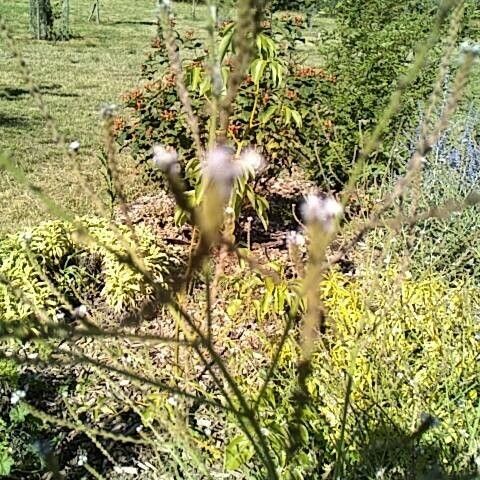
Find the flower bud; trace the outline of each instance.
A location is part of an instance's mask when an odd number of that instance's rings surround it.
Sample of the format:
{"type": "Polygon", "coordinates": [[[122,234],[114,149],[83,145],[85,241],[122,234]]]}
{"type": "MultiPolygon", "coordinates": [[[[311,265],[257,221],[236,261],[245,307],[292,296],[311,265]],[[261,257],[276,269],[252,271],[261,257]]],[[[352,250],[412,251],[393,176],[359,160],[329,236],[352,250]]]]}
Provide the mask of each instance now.
{"type": "Polygon", "coordinates": [[[166,173],[173,174],[178,174],[180,167],[178,161],[178,155],[175,149],[169,147],[165,148],[164,146],[160,145],[155,145],[153,148],[153,164],[157,167],[162,171],[166,173]]]}
{"type": "Polygon", "coordinates": [[[322,198],[316,195],[309,195],[302,206],[301,211],[304,219],[307,224],[320,224],[324,230],[329,232],[334,230],[335,220],[343,214],[343,207],[338,201],[331,197],[322,198]]]}

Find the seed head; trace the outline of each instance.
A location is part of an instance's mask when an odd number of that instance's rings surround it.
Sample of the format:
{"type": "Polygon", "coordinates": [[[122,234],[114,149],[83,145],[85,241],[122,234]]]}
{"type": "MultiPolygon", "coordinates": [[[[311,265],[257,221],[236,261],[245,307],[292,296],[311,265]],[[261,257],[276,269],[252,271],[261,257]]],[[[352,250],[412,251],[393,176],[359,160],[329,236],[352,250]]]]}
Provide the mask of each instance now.
{"type": "Polygon", "coordinates": [[[178,174],[179,172],[180,166],[178,162],[178,155],[175,149],[161,145],[155,145],[153,148],[153,161],[154,165],[164,172],[171,174],[178,174]]]}
{"type": "Polygon", "coordinates": [[[244,173],[254,173],[262,169],[264,165],[264,159],[258,152],[253,149],[249,149],[244,151],[239,160],[239,162],[244,173]]]}
{"type": "Polygon", "coordinates": [[[80,144],[79,141],[74,141],[70,143],[69,147],[69,151],[73,153],[77,153],[80,148],[80,144]]]}
{"type": "Polygon", "coordinates": [[[309,195],[302,206],[301,211],[304,219],[307,224],[319,224],[327,231],[332,231],[334,227],[334,223],[337,218],[340,217],[343,212],[343,207],[338,201],[331,197],[322,198],[317,195],[309,195]]]}
{"type": "Polygon", "coordinates": [[[229,195],[234,181],[243,173],[239,164],[233,161],[233,152],[230,148],[223,146],[219,147],[216,147],[209,152],[208,153],[202,169],[204,177],[215,185],[219,192],[226,197],[229,195]]]}
{"type": "Polygon", "coordinates": [[[118,108],[119,107],[115,104],[105,104],[101,107],[100,112],[100,114],[102,118],[106,120],[112,118],[116,115],[118,108]]]}

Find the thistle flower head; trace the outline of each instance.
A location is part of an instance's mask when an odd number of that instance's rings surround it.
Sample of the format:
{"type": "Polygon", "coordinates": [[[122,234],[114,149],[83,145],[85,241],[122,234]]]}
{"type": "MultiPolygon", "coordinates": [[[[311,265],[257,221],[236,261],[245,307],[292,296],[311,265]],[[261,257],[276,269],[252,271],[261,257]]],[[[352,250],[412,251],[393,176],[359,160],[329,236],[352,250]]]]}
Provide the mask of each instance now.
{"type": "Polygon", "coordinates": [[[230,148],[223,146],[219,146],[209,151],[203,164],[202,169],[203,175],[208,181],[212,182],[221,194],[226,197],[229,195],[234,181],[242,174],[242,170],[238,162],[233,162],[233,152],[230,148]]]}
{"type": "Polygon", "coordinates": [[[253,149],[247,149],[241,154],[239,161],[241,167],[244,173],[254,173],[262,169],[265,163],[263,158],[258,152],[253,149]]]}
{"type": "Polygon", "coordinates": [[[327,197],[323,198],[317,195],[308,195],[304,203],[301,208],[301,211],[304,219],[307,224],[320,224],[325,231],[332,231],[334,227],[335,221],[343,212],[343,207],[338,201],[331,197],[327,197]]]}
{"type": "Polygon", "coordinates": [[[161,145],[154,145],[153,150],[153,161],[154,165],[164,172],[171,174],[178,174],[180,166],[178,162],[178,155],[175,149],[161,145]]]}

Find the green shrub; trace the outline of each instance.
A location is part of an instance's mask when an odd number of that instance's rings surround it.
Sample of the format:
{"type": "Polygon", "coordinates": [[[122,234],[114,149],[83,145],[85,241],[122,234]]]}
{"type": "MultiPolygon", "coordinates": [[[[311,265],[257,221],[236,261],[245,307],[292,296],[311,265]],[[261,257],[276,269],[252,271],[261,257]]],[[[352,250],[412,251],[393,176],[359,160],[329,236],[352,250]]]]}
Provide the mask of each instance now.
{"type": "MultiPolygon", "coordinates": [[[[375,128],[393,93],[400,86],[400,80],[413,62],[417,49],[422,47],[434,25],[436,15],[440,2],[413,0],[399,2],[392,0],[376,0],[365,2],[357,0],[342,0],[337,3],[334,12],[336,27],[332,37],[325,40],[327,47],[322,47],[329,70],[336,75],[337,81],[331,101],[334,129],[335,134],[325,154],[327,164],[335,163],[340,159],[349,166],[364,146],[369,133],[375,128]]],[[[392,152],[393,147],[403,143],[404,138],[410,139],[418,123],[419,105],[424,103],[432,90],[441,49],[437,45],[427,52],[427,64],[418,74],[415,81],[403,94],[399,111],[385,127],[383,138],[368,163],[366,174],[382,175],[386,173],[385,166],[391,162],[397,166],[402,165],[409,153],[404,150],[392,152]]],[[[343,173],[349,171],[346,165],[339,173],[340,180],[344,180],[343,173]]]]}
{"type": "MultiPolygon", "coordinates": [[[[474,439],[479,433],[476,421],[480,398],[480,392],[476,373],[479,348],[477,316],[478,312],[478,288],[469,283],[460,283],[452,287],[436,276],[426,276],[418,280],[406,280],[397,269],[389,269],[380,275],[377,270],[362,271],[355,279],[336,273],[331,274],[323,284],[322,291],[328,318],[326,331],[314,357],[311,374],[307,380],[308,397],[302,399],[301,408],[296,407],[298,400],[297,366],[300,359],[300,351],[293,336],[289,337],[280,356],[279,367],[260,407],[258,416],[273,448],[282,478],[295,479],[320,478],[341,457],[343,478],[378,478],[391,479],[404,478],[410,474],[415,478],[427,478],[431,474],[439,478],[453,478],[476,473],[475,459],[478,454],[478,444],[474,439]],[[349,405],[342,445],[342,418],[346,397],[349,405]],[[291,425],[300,422],[300,426],[293,439],[291,425]],[[351,391],[347,395],[349,374],[352,380],[351,391]]],[[[233,470],[251,469],[254,458],[244,437],[233,437],[237,451],[233,470]]],[[[257,377],[240,380],[255,398],[258,391],[257,377]]],[[[263,354],[271,350],[271,342],[266,339],[263,354]]],[[[246,372],[236,356],[236,366],[241,372],[246,372]]]]}
{"type": "MultiPolygon", "coordinates": [[[[253,146],[266,157],[267,166],[262,176],[269,178],[276,176],[283,169],[289,168],[294,164],[318,165],[316,151],[328,143],[331,133],[330,113],[326,105],[328,97],[335,83],[335,78],[322,69],[303,66],[294,51],[299,42],[305,41],[302,32],[304,20],[300,15],[289,15],[266,23],[264,32],[257,39],[257,52],[250,66],[249,73],[243,82],[236,100],[228,131],[228,140],[236,150],[253,146]]],[[[175,147],[186,167],[186,176],[193,185],[198,175],[198,165],[196,161],[192,137],[188,129],[175,86],[175,79],[168,65],[164,43],[160,33],[153,43],[155,49],[141,70],[146,81],[142,86],[125,94],[125,102],[129,112],[126,118],[117,119],[116,126],[117,138],[122,147],[128,147],[139,162],[147,165],[152,155],[152,144],[159,143],[175,147]]],[[[192,100],[193,108],[199,119],[201,139],[206,141],[209,130],[211,114],[209,105],[212,95],[212,87],[208,72],[208,66],[201,42],[195,40],[193,32],[188,32],[181,41],[185,55],[188,59],[183,64],[185,76],[192,100]]],[[[232,37],[234,30],[233,24],[229,24],[221,32],[220,49],[222,53],[222,75],[225,82],[231,70],[232,37]]],[[[160,175],[150,168],[150,175],[160,175]]]]}
{"type": "MultiPolygon", "coordinates": [[[[25,233],[7,236],[0,243],[0,275],[2,282],[0,286],[0,312],[4,329],[14,324],[21,324],[42,310],[52,317],[64,311],[66,307],[52,286],[75,307],[87,300],[95,304],[100,302],[117,313],[128,311],[152,295],[152,289],[141,275],[119,259],[127,253],[122,242],[107,220],[92,218],[82,218],[77,225],[62,221],[45,222],[25,233]],[[88,241],[81,234],[84,228],[90,236],[88,241]]],[[[131,230],[124,226],[118,226],[119,230],[128,246],[142,256],[145,264],[159,283],[163,284],[167,293],[172,273],[181,264],[178,255],[155,237],[145,228],[137,228],[135,232],[138,242],[137,246],[131,230]]]]}
{"type": "MultiPolygon", "coordinates": [[[[325,54],[328,67],[335,74],[337,81],[330,104],[332,112],[335,136],[325,153],[326,163],[334,165],[340,161],[345,165],[340,171],[340,181],[345,181],[344,173],[348,171],[364,142],[366,134],[374,129],[400,79],[414,59],[416,49],[426,38],[433,25],[433,21],[438,3],[413,0],[409,2],[341,0],[336,6],[334,13],[336,28],[325,54]]],[[[384,174],[382,167],[388,163],[390,150],[399,133],[416,125],[419,102],[424,101],[432,89],[434,74],[433,66],[439,54],[429,51],[430,59],[428,67],[421,72],[413,87],[404,95],[400,112],[389,124],[384,141],[371,164],[371,169],[384,174]]]]}

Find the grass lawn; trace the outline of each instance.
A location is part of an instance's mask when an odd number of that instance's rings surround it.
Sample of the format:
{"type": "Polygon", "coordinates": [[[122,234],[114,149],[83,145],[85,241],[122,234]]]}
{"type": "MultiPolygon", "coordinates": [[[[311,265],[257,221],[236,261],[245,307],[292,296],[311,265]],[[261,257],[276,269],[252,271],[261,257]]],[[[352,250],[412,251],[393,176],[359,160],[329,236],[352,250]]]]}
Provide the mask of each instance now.
{"type": "MultiPolygon", "coordinates": [[[[16,45],[32,72],[34,82],[39,85],[46,104],[67,141],[79,140],[82,145],[80,158],[88,183],[99,193],[103,187],[97,157],[101,140],[98,111],[102,103],[119,103],[121,93],[137,83],[144,54],[155,31],[156,2],[152,0],[120,0],[102,3],[102,25],[87,22],[91,0],[78,0],[72,3],[71,26],[76,38],[67,42],[54,43],[32,41],[28,28],[29,17],[27,1],[8,0],[0,2],[0,14],[5,18],[16,40],[16,45]]],[[[28,174],[31,181],[41,186],[57,201],[83,214],[91,209],[85,194],[78,191],[76,178],[62,148],[54,144],[42,118],[23,84],[16,63],[1,41],[0,46],[0,150],[8,150],[14,159],[28,174]]],[[[4,232],[37,222],[46,215],[42,207],[3,172],[0,176],[0,231],[4,232]]]]}

